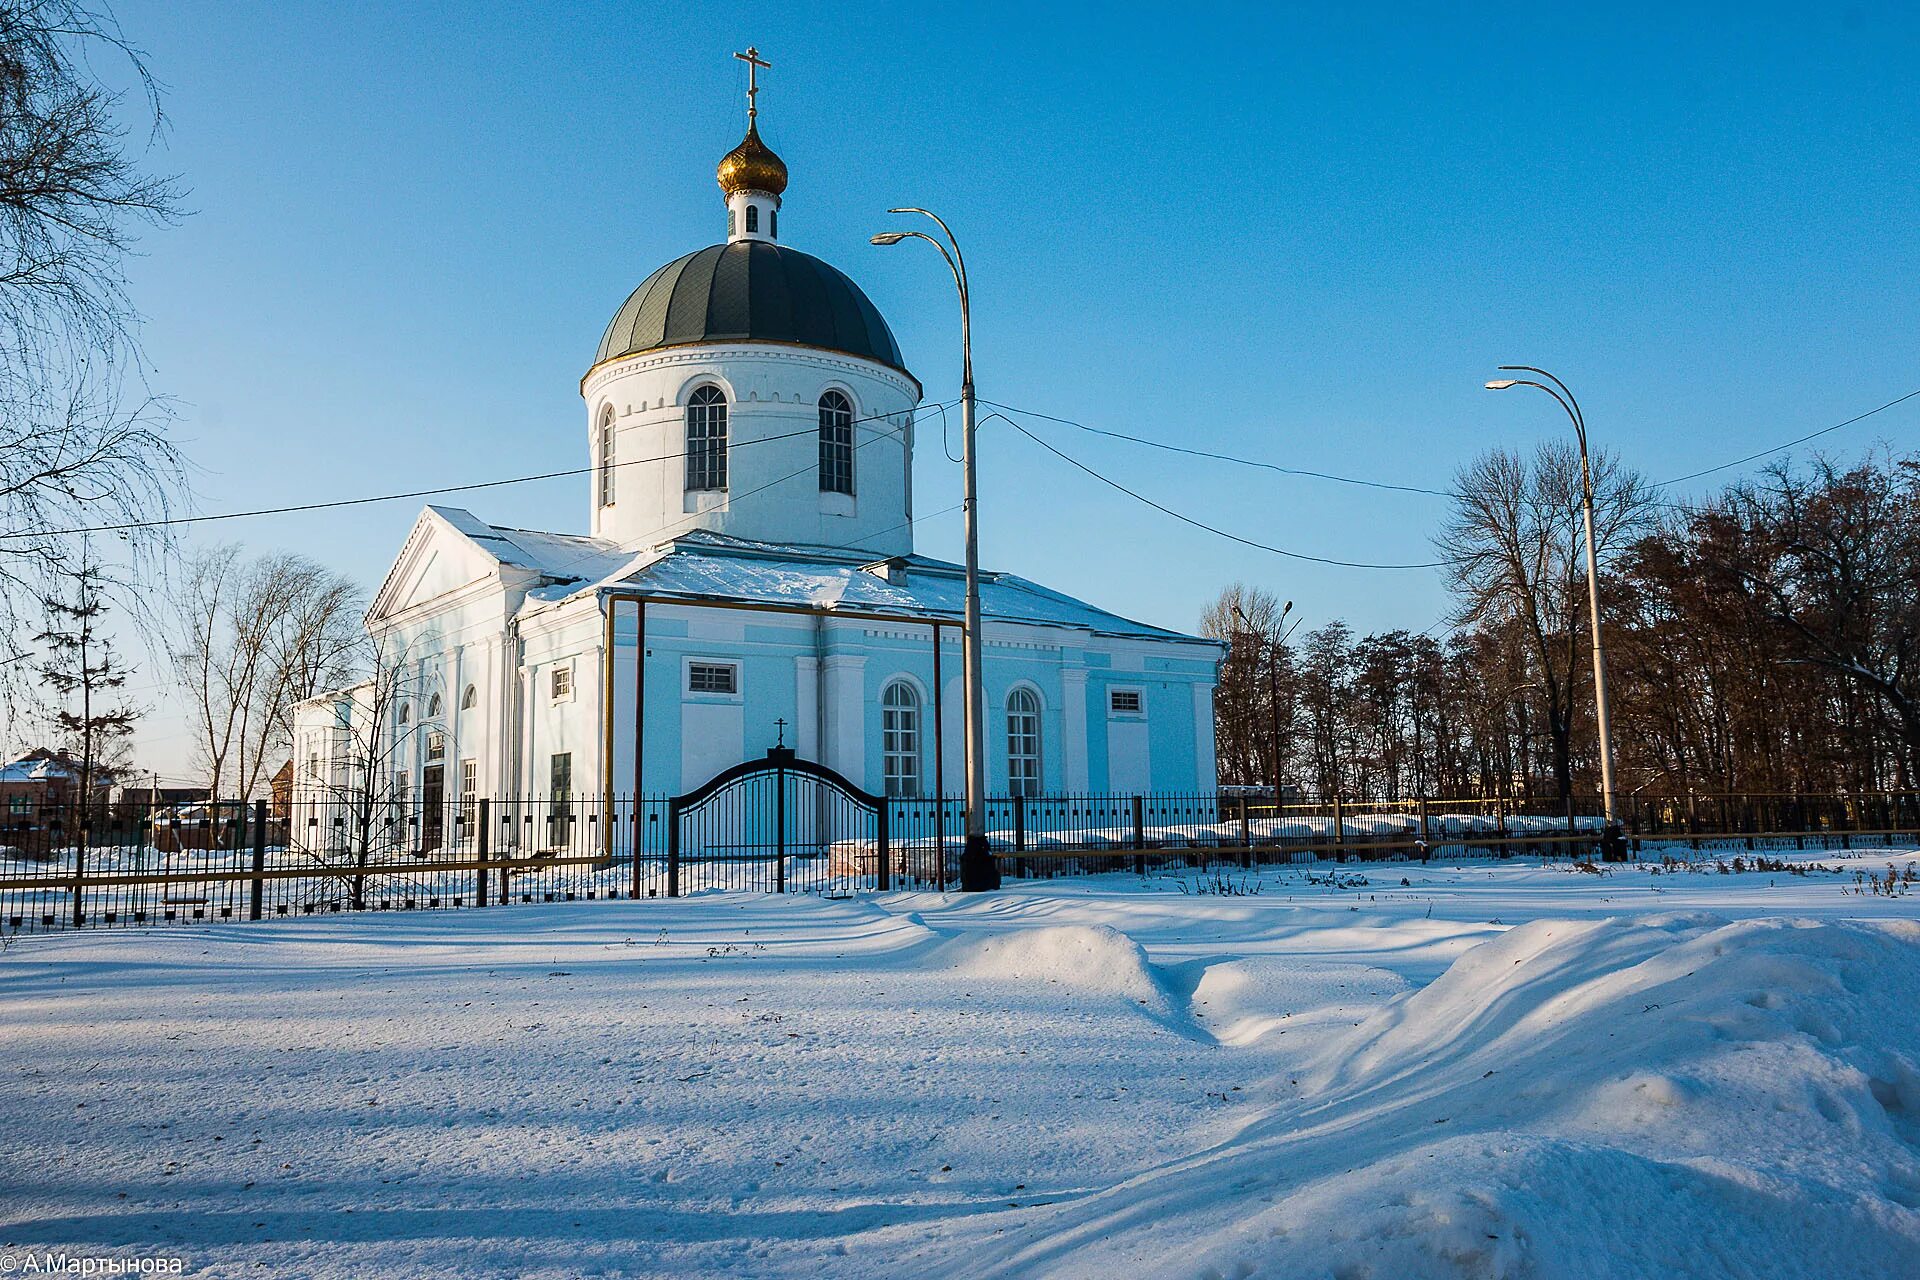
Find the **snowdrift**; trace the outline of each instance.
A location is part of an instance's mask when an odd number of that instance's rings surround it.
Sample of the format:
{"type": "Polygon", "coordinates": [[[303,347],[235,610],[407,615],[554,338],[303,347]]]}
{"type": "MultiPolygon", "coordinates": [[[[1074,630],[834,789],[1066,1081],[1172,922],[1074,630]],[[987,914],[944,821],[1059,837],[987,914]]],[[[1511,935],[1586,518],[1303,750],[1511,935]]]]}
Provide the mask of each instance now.
{"type": "Polygon", "coordinates": [[[1149,962],[1141,945],[1126,934],[1103,925],[1067,925],[1015,930],[956,940],[942,952],[941,958],[957,972],[986,981],[1029,987],[1041,985],[1063,988],[1079,997],[1108,997],[1132,1003],[1165,1020],[1177,1016],[1175,1002],[1149,962]]]}
{"type": "Polygon", "coordinates": [[[1009,1248],[977,1263],[990,1274],[1339,1277],[1343,1280],[1417,1280],[1422,1277],[1909,1277],[1920,1274],[1920,926],[1665,917],[1526,924],[1468,952],[1431,985],[1395,1000],[1331,1043],[1308,1068],[1274,1085],[1284,1102],[1222,1147],[1040,1215],[1009,1248]]]}

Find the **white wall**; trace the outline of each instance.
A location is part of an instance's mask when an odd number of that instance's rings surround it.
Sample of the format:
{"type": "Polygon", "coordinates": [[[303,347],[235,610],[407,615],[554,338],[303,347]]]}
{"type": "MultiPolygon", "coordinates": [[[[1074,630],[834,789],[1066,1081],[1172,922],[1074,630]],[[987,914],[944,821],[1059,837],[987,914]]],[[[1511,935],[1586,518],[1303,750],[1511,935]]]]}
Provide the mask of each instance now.
{"type": "Polygon", "coordinates": [[[596,474],[592,479],[592,533],[637,548],[696,527],[763,541],[863,548],[877,557],[911,552],[911,444],[907,421],[920,391],[904,374],[870,361],[796,346],[744,344],[737,346],[704,345],[643,353],[597,368],[582,389],[596,474]],[[728,492],[690,494],[685,487],[685,403],[703,382],[719,386],[729,401],[728,492]],[[818,486],[818,400],[831,387],[850,398],[855,415],[854,497],[820,493],[818,486]],[[608,404],[615,408],[615,503],[598,506],[599,418],[608,404]],[[660,462],[631,464],[642,458],[662,458],[660,462]]]}

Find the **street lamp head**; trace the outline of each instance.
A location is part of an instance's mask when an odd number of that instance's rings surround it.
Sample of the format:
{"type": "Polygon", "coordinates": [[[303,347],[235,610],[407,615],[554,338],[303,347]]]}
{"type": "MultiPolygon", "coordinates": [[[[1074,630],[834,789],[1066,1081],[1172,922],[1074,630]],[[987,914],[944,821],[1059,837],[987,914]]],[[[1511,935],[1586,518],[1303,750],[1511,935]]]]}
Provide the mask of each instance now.
{"type": "Polygon", "coordinates": [[[907,233],[897,232],[877,233],[870,237],[870,243],[877,246],[886,246],[896,244],[908,237],[907,233]]]}
{"type": "Polygon", "coordinates": [[[1505,390],[1520,384],[1515,380],[1493,380],[1485,383],[1485,389],[1492,390],[1505,390]]]}

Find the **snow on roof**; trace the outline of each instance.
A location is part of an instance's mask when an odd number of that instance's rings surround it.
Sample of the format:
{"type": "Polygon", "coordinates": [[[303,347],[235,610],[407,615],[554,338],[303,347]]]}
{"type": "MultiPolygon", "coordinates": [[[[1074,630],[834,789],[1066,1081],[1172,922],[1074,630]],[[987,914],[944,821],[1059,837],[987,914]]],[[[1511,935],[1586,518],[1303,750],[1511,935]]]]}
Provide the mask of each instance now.
{"type": "MultiPolygon", "coordinates": [[[[598,589],[634,588],[653,598],[720,599],[736,602],[958,620],[964,609],[964,571],[961,566],[916,555],[878,562],[868,553],[836,548],[769,545],[702,531],[681,536],[648,560],[596,585],[598,589]]],[[[987,618],[1000,621],[1084,629],[1102,634],[1212,644],[1174,631],[1134,621],[1009,573],[982,573],[982,611],[987,618]]]]}
{"type": "MultiPolygon", "coordinates": [[[[665,597],[959,620],[964,608],[964,569],[959,565],[916,555],[885,561],[857,549],[765,543],[706,531],[691,531],[642,550],[625,550],[608,539],[516,529],[488,524],[462,509],[436,506],[428,508],[501,562],[538,572],[554,582],[528,590],[528,606],[536,610],[589,591],[631,589],[655,598],[665,597]],[[878,572],[890,563],[905,572],[878,572]]],[[[982,610],[987,619],[1090,630],[1096,633],[1216,646],[1214,642],[1126,618],[1012,574],[982,572],[982,610]]]]}
{"type": "Polygon", "coordinates": [[[563,580],[583,580],[603,577],[631,559],[631,554],[620,550],[614,542],[589,536],[527,530],[492,525],[459,508],[431,505],[427,508],[502,563],[531,570],[563,580]]]}

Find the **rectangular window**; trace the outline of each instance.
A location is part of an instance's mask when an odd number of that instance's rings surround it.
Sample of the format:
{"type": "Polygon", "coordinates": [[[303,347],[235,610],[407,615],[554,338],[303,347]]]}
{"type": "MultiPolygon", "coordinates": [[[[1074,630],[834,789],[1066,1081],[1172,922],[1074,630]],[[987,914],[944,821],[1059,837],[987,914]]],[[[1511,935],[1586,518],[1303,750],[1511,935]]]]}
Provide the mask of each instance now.
{"type": "Polygon", "coordinates": [[[460,761],[460,811],[462,822],[466,832],[471,833],[477,816],[477,760],[469,758],[460,761]]]}
{"type": "Polygon", "coordinates": [[[738,665],[729,663],[691,662],[688,667],[688,692],[698,694],[735,695],[738,691],[738,665]]]}
{"type": "Polygon", "coordinates": [[[426,751],[426,760],[431,761],[439,761],[444,759],[446,747],[445,733],[436,731],[427,734],[426,751]]]}
{"type": "Polygon", "coordinates": [[[1110,710],[1113,715],[1138,715],[1143,713],[1143,699],[1141,691],[1133,689],[1112,689],[1110,693],[1110,710]]]}
{"type": "Polygon", "coordinates": [[[23,815],[30,812],[30,797],[24,793],[16,793],[9,798],[9,810],[14,815],[23,815]]]}
{"type": "Polygon", "coordinates": [[[570,663],[553,667],[551,679],[552,697],[557,700],[571,697],[572,691],[572,668],[570,663]]]}
{"type": "Polygon", "coordinates": [[[572,762],[571,752],[554,753],[550,758],[550,807],[547,838],[548,845],[556,847],[567,842],[570,835],[568,827],[571,816],[572,762]]]}
{"type": "Polygon", "coordinates": [[[320,755],[316,752],[308,754],[307,774],[310,778],[319,779],[321,775],[320,755]]]}

